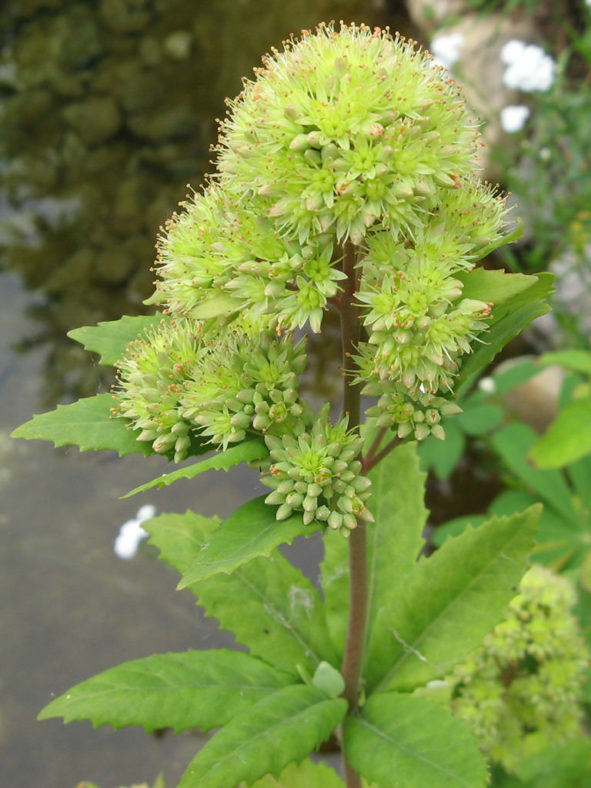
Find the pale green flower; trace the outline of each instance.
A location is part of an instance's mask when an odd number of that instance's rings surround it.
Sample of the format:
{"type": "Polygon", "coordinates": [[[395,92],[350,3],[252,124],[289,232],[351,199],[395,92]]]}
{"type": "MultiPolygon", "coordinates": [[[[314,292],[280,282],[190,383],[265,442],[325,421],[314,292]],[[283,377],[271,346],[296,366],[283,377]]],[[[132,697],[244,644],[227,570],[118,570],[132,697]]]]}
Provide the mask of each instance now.
{"type": "Polygon", "coordinates": [[[157,327],[146,331],[145,336],[129,344],[123,358],[116,364],[118,371],[118,384],[114,390],[116,404],[112,414],[128,419],[132,428],[142,430],[137,440],[150,441],[155,452],[172,455],[177,463],[187,456],[191,442],[191,422],[183,417],[180,402],[185,382],[195,366],[207,351],[203,349],[200,323],[183,320],[174,321],[164,320],[157,327]]]}
{"type": "Polygon", "coordinates": [[[510,772],[523,758],[564,741],[579,734],[582,720],[582,682],[589,663],[589,655],[579,632],[572,608],[576,601],[576,593],[570,581],[536,564],[522,579],[519,594],[510,603],[507,616],[486,638],[483,647],[471,654],[464,664],[457,666],[449,680],[452,687],[451,707],[455,714],[467,720],[480,740],[481,749],[493,761],[501,764],[510,772]]]}
{"type": "Polygon", "coordinates": [[[358,244],[375,223],[410,235],[441,202],[443,194],[473,175],[476,146],[476,128],[452,82],[433,66],[430,55],[415,48],[413,43],[367,27],[322,25],[266,59],[253,82],[247,82],[241,95],[230,106],[230,112],[221,129],[218,166],[224,187],[239,195],[261,195],[266,201],[268,214],[285,234],[303,241],[330,229],[340,242],[348,238],[358,244]]]}

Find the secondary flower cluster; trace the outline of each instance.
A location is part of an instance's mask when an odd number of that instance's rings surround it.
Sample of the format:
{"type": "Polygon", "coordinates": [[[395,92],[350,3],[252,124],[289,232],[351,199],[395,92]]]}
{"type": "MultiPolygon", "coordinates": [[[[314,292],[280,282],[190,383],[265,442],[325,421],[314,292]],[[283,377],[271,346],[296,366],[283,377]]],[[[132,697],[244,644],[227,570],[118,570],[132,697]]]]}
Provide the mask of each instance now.
{"type": "Polygon", "coordinates": [[[453,690],[452,708],[455,714],[468,720],[479,738],[483,752],[510,771],[524,758],[580,733],[583,676],[590,660],[577,627],[577,621],[571,610],[576,600],[576,594],[571,582],[536,564],[522,579],[519,593],[510,604],[507,617],[487,637],[482,648],[472,654],[466,663],[456,668],[451,679],[453,690]]]}
{"type": "Polygon", "coordinates": [[[323,522],[347,536],[356,526],[358,518],[373,522],[373,517],[365,504],[371,484],[369,479],[360,475],[361,463],[356,459],[361,449],[362,440],[355,435],[347,432],[347,418],[332,426],[328,418],[329,409],[326,405],[318,415],[310,431],[297,436],[286,434],[280,437],[268,435],[265,440],[270,451],[269,475],[263,476],[263,483],[274,490],[265,498],[267,503],[278,506],[277,519],[281,520],[290,516],[294,510],[302,510],[305,524],[316,520],[323,522]]]}
{"type": "Polygon", "coordinates": [[[205,341],[200,323],[182,319],[164,320],[159,326],[131,344],[124,359],[119,363],[119,389],[116,393],[117,405],[114,412],[130,420],[133,426],[142,430],[138,439],[150,441],[155,452],[168,454],[172,452],[177,463],[189,454],[191,436],[197,434],[224,448],[229,444],[244,440],[248,430],[261,433],[301,431],[305,427],[304,408],[298,397],[299,376],[306,364],[304,342],[294,344],[292,336],[277,337],[270,332],[252,334],[239,326],[205,341]]]}

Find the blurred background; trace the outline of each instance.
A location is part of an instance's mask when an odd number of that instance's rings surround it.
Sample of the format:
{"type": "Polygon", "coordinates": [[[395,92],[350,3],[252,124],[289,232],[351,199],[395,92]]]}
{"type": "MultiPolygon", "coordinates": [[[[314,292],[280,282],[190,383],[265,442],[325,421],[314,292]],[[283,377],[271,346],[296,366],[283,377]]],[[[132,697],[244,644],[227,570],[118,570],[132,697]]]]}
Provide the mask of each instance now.
{"type": "MultiPolygon", "coordinates": [[[[107,787],[153,779],[160,771],[173,786],[196,750],[194,735],[149,737],[140,731],[92,730],[88,723],[35,722],[40,707],[74,683],[119,662],[160,651],[233,644],[232,639],[199,613],[189,592],[175,592],[176,577],[144,546],[126,561],[112,549],[121,525],[148,504],[160,512],[196,507],[205,515],[227,516],[239,502],[258,493],[256,474],[245,468],[119,502],[118,496],[165,470],[159,457],[139,463],[106,454],[92,455],[9,439],[11,430],[37,412],[110,388],[110,372],[65,335],[71,328],[147,311],[142,302],[152,292],[154,245],[158,229],[191,187],[202,184],[226,96],[234,96],[263,53],[290,35],[332,18],[390,27],[430,48],[439,64],[464,85],[470,107],[481,119],[486,145],[482,152],[483,175],[509,190],[526,227],[520,242],[485,264],[528,273],[551,270],[558,276],[553,316],[543,318],[508,349],[499,372],[492,372],[468,403],[445,448],[427,443],[421,448],[429,479],[430,528],[485,510],[507,489],[531,495],[537,488],[510,465],[518,444],[490,437],[516,425],[532,430],[530,445],[571,401],[588,397],[590,370],[554,365],[543,381],[533,359],[548,350],[588,350],[591,330],[591,83],[591,7],[585,0],[407,0],[219,0],[216,4],[177,0],[4,0],[0,26],[0,377],[0,589],[0,784],[68,788],[85,779],[107,787]]],[[[328,341],[314,344],[307,384],[311,394],[326,398],[336,391],[328,341]]],[[[589,511],[580,504],[579,532],[591,538],[589,511]]],[[[577,463],[591,452],[591,436],[576,456],[577,463]]],[[[572,564],[573,572],[583,566],[586,553],[572,564]]],[[[585,573],[576,578],[586,594],[585,573]]]]}

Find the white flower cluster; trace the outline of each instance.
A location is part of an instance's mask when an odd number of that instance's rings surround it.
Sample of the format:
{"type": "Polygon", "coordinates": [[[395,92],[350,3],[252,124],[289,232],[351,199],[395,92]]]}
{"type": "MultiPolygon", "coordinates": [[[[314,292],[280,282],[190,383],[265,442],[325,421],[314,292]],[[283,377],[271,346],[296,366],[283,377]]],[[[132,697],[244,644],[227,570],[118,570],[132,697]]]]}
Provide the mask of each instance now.
{"type": "Polygon", "coordinates": [[[460,33],[452,33],[445,35],[440,35],[432,40],[429,48],[434,57],[434,63],[443,67],[449,69],[459,60],[461,49],[464,43],[464,35],[460,33]]]}
{"type": "Polygon", "coordinates": [[[525,92],[540,91],[547,91],[552,85],[554,81],[556,64],[553,58],[545,53],[543,49],[536,45],[528,45],[522,41],[514,39],[506,43],[501,50],[501,60],[508,65],[503,75],[503,83],[508,87],[521,90],[525,92]]]}
{"type": "Polygon", "coordinates": [[[500,116],[501,126],[504,131],[508,133],[514,133],[521,130],[530,114],[530,109],[525,105],[510,105],[501,109],[500,116]]]}

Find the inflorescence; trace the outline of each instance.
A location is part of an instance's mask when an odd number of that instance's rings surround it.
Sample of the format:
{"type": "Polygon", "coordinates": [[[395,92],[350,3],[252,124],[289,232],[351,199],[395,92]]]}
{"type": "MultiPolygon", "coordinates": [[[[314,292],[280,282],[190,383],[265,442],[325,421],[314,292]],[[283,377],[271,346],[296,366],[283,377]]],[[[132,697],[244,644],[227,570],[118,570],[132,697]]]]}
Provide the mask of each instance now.
{"type": "Polygon", "coordinates": [[[264,479],[274,488],[267,500],[281,519],[296,511],[348,533],[358,518],[367,518],[368,481],[360,476],[359,440],[341,421],[332,427],[325,412],[315,415],[299,395],[299,377],[306,364],[305,344],[296,341],[296,332],[321,330],[325,310],[339,307],[343,296],[345,251],[355,253],[358,271],[354,301],[363,327],[349,375],[378,403],[367,411],[367,420],[392,429],[401,438],[444,437],[442,418],[459,410],[452,400],[455,379],[465,355],[486,328],[492,304],[463,296],[464,277],[491,246],[501,244],[507,210],[503,198],[476,177],[477,129],[452,81],[414,43],[376,28],[322,25],[267,57],[229,109],[221,128],[216,172],[205,190],[192,196],[172,218],[159,237],[156,290],[149,302],[162,308],[163,324],[131,345],[119,365],[116,413],[141,430],[139,440],[151,441],[154,450],[183,460],[195,439],[223,449],[253,434],[264,435],[271,457],[264,479]]]}

